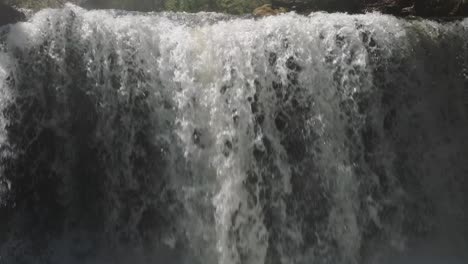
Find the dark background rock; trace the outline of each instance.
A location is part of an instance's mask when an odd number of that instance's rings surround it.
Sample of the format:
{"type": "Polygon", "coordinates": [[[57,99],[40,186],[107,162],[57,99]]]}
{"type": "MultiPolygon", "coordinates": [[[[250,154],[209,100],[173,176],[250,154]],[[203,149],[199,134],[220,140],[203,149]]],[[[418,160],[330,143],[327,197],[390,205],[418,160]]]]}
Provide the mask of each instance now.
{"type": "Polygon", "coordinates": [[[24,19],[25,19],[25,15],[16,9],[5,4],[0,2],[0,26],[7,25],[5,24],[15,23],[24,19]]]}
{"type": "Polygon", "coordinates": [[[415,0],[415,11],[417,15],[422,16],[430,16],[434,17],[449,16],[464,16],[468,15],[468,1],[464,0],[415,0]]]}
{"type": "Polygon", "coordinates": [[[365,12],[371,12],[375,11],[387,14],[400,15],[406,15],[414,12],[413,5],[414,7],[414,0],[368,0],[365,4],[365,12]]]}
{"type": "Polygon", "coordinates": [[[414,15],[424,17],[443,17],[464,16],[468,16],[468,1],[464,0],[366,0],[364,11],[367,12],[377,11],[386,14],[390,14],[399,16],[414,15]]]}
{"type": "Polygon", "coordinates": [[[412,15],[424,17],[457,17],[468,16],[468,1],[464,0],[347,0],[271,0],[273,7],[284,7],[292,11],[305,14],[315,11],[340,12],[355,13],[372,12],[376,11],[381,13],[402,16],[412,15]]]}
{"type": "Polygon", "coordinates": [[[295,11],[299,13],[308,13],[314,11],[341,12],[356,13],[361,11],[364,6],[364,2],[361,0],[345,0],[347,1],[339,0],[272,0],[273,6],[280,7],[285,7],[289,10],[295,11]]]}
{"type": "Polygon", "coordinates": [[[66,2],[70,2],[88,9],[118,9],[136,11],[181,11],[190,12],[209,11],[236,14],[246,14],[250,13],[257,8],[271,3],[273,11],[281,8],[285,8],[289,11],[294,11],[300,14],[308,14],[316,11],[356,13],[377,12],[399,16],[403,16],[414,15],[414,16],[450,19],[468,16],[468,0],[4,0],[0,0],[5,4],[0,4],[0,24],[10,23],[10,21],[17,21],[16,15],[18,12],[7,5],[35,10],[39,10],[43,8],[59,8],[66,2]]]}

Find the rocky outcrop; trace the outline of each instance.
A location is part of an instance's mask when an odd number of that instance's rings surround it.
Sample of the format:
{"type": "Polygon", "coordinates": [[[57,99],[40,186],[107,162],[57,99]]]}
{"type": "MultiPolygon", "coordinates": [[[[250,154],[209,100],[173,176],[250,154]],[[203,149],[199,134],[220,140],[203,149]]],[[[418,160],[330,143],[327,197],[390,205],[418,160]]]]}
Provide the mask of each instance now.
{"type": "Polygon", "coordinates": [[[442,16],[468,16],[468,0],[415,0],[414,8],[416,15],[423,16],[441,17],[442,16]]]}
{"type": "Polygon", "coordinates": [[[445,17],[464,16],[468,16],[468,0],[368,0],[365,4],[365,12],[377,11],[382,13],[400,16],[412,15],[424,17],[445,17]]]}
{"type": "Polygon", "coordinates": [[[271,0],[273,6],[284,7],[290,10],[295,11],[299,13],[307,13],[315,11],[340,12],[356,13],[360,12],[363,8],[364,4],[362,0],[271,0]]]}
{"type": "Polygon", "coordinates": [[[409,15],[414,13],[414,0],[368,0],[365,4],[364,12],[379,12],[387,14],[400,15],[409,15]]]}
{"type": "Polygon", "coordinates": [[[359,13],[372,12],[376,11],[386,14],[390,14],[398,16],[406,16],[411,15],[423,17],[464,17],[468,16],[468,0],[270,0],[273,8],[283,7],[301,14],[307,14],[311,12],[318,11],[336,12],[359,13]]]}
{"type": "Polygon", "coordinates": [[[0,2],[0,26],[7,25],[5,24],[15,23],[17,22],[25,19],[25,15],[19,11],[14,8],[0,2]]]}
{"type": "Polygon", "coordinates": [[[266,4],[262,6],[257,8],[253,11],[253,15],[257,17],[261,17],[268,16],[276,15],[287,12],[286,8],[281,7],[279,8],[273,8],[270,4],[266,4]]]}

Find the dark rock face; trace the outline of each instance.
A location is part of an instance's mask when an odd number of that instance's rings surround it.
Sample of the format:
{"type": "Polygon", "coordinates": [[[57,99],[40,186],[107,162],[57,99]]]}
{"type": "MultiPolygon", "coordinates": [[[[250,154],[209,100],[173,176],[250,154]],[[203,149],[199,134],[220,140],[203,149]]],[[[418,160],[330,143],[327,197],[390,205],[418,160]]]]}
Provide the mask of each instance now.
{"type": "Polygon", "coordinates": [[[464,0],[415,0],[415,11],[417,15],[424,16],[468,16],[468,2],[464,0]]]}
{"type": "Polygon", "coordinates": [[[365,5],[366,6],[364,11],[369,12],[378,11],[386,14],[401,15],[408,15],[414,13],[414,0],[368,0],[365,5]]]}
{"type": "Polygon", "coordinates": [[[24,19],[25,19],[25,15],[17,10],[7,5],[0,2],[0,26],[7,25],[5,24],[15,23],[24,19]]]}
{"type": "Polygon", "coordinates": [[[371,12],[376,11],[386,14],[390,14],[398,16],[403,16],[412,15],[424,17],[451,17],[468,16],[468,1],[464,0],[351,0],[347,1],[341,0],[272,0],[273,7],[284,7],[290,10],[300,13],[307,13],[315,11],[342,12],[352,13],[371,12]]]}
{"type": "Polygon", "coordinates": [[[414,15],[424,17],[441,17],[464,16],[468,16],[468,2],[463,0],[366,0],[364,11],[368,12],[377,11],[387,14],[391,14],[399,16],[414,15]]]}
{"type": "Polygon", "coordinates": [[[271,5],[267,4],[257,8],[253,11],[253,15],[257,17],[269,16],[274,15],[276,15],[287,12],[286,11],[286,10],[287,9],[283,8],[274,9],[271,5]]]}
{"type": "Polygon", "coordinates": [[[285,7],[291,10],[295,11],[299,13],[306,13],[314,11],[343,12],[356,13],[362,10],[364,4],[362,0],[349,0],[345,1],[341,0],[272,0],[272,4],[275,6],[285,7]]]}

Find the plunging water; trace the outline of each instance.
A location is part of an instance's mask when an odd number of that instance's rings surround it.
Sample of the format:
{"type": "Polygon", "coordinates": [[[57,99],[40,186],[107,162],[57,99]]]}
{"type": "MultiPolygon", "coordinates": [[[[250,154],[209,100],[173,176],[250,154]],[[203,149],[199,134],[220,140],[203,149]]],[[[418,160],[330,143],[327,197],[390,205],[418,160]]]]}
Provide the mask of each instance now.
{"type": "Polygon", "coordinates": [[[64,9],[40,11],[26,22],[0,28],[0,143],[1,149],[0,202],[0,263],[188,263],[192,264],[389,263],[462,263],[467,260],[468,232],[468,20],[443,24],[425,20],[404,20],[378,14],[356,15],[315,13],[308,16],[289,14],[260,19],[232,17],[218,14],[134,13],[115,11],[87,11],[69,4],[64,9]]]}

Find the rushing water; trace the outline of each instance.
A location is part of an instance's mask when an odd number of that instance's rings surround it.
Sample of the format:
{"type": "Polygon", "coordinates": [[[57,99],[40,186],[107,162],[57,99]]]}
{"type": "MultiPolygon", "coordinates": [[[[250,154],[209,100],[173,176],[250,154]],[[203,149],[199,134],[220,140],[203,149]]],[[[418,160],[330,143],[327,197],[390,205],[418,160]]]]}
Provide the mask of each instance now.
{"type": "Polygon", "coordinates": [[[468,246],[468,20],[444,24],[423,20],[404,20],[378,14],[356,15],[315,13],[307,17],[291,13],[262,19],[239,18],[216,14],[129,13],[117,11],[87,11],[68,4],[64,9],[40,11],[26,22],[0,28],[0,159],[0,263],[95,263],[260,264],[467,263],[468,246]]]}

